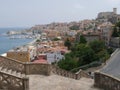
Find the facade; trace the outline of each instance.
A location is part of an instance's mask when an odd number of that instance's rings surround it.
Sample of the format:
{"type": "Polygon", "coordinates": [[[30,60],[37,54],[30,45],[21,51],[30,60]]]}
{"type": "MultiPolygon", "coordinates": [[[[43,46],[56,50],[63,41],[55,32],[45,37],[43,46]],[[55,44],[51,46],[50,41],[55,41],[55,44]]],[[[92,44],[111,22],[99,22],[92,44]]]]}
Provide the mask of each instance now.
{"type": "Polygon", "coordinates": [[[7,57],[13,59],[23,62],[30,62],[30,56],[29,52],[23,51],[25,52],[21,51],[23,52],[9,51],[11,52],[7,52],[7,57]]]}
{"type": "Polygon", "coordinates": [[[104,40],[106,45],[109,45],[112,34],[113,30],[113,26],[111,22],[106,22],[104,23],[100,25],[99,24],[99,28],[101,32],[101,39],[103,39],[104,40]]]}
{"type": "Polygon", "coordinates": [[[29,62],[35,58],[37,54],[36,53],[36,48],[33,46],[28,46],[26,47],[21,47],[11,50],[7,52],[7,57],[13,59],[24,62],[29,62]]]}
{"type": "Polygon", "coordinates": [[[47,56],[47,60],[49,64],[54,63],[52,62],[57,62],[65,57],[61,54],[61,51],[57,51],[55,52],[50,52],[46,53],[47,56]]]}
{"type": "Polygon", "coordinates": [[[114,24],[120,20],[120,14],[117,14],[117,8],[113,8],[113,11],[111,12],[100,12],[98,15],[97,20],[105,22],[103,21],[109,21],[114,24]]]}
{"type": "Polygon", "coordinates": [[[100,35],[96,34],[97,35],[91,35],[87,34],[89,35],[83,35],[86,39],[88,43],[93,41],[96,40],[100,40],[100,35]]]}
{"type": "Polygon", "coordinates": [[[116,48],[120,48],[120,38],[118,37],[112,37],[110,41],[110,45],[109,43],[110,47],[116,48]]]}

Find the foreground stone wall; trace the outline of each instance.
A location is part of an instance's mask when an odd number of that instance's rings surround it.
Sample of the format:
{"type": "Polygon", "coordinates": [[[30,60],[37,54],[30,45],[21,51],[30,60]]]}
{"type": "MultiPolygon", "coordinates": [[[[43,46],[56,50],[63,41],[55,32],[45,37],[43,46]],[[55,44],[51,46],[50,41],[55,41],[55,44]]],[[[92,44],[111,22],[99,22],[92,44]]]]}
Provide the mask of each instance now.
{"type": "Polygon", "coordinates": [[[13,71],[22,72],[20,73],[25,73],[25,70],[24,63],[18,61],[13,59],[8,58],[1,56],[0,57],[0,67],[8,69],[8,70],[12,69],[13,71]]]}
{"type": "Polygon", "coordinates": [[[95,87],[96,87],[106,90],[120,90],[120,80],[116,78],[111,76],[104,73],[98,72],[96,72],[95,75],[95,80],[94,78],[95,81],[95,85],[94,83],[95,87]]]}
{"type": "Polygon", "coordinates": [[[11,70],[23,73],[24,74],[28,74],[26,75],[33,74],[37,74],[46,75],[50,75],[50,71],[51,69],[49,64],[44,64],[36,63],[32,63],[28,62],[30,63],[26,62],[28,63],[23,63],[19,61],[12,59],[0,56],[0,67],[5,68],[9,70],[11,69],[11,70]]]}
{"type": "Polygon", "coordinates": [[[26,63],[25,66],[25,74],[29,75],[34,74],[46,75],[50,75],[50,65],[49,64],[45,64],[35,63],[26,63]]]}
{"type": "Polygon", "coordinates": [[[71,72],[65,71],[67,70],[60,69],[60,68],[55,66],[51,66],[51,75],[52,73],[55,74],[66,77],[76,79],[76,74],[75,74],[71,72]]]}
{"type": "Polygon", "coordinates": [[[22,78],[24,77],[19,78],[21,77],[17,77],[6,73],[0,71],[0,90],[29,90],[29,79],[26,77],[22,78]]]}
{"type": "Polygon", "coordinates": [[[92,78],[92,77],[82,70],[81,69],[76,73],[74,73],[78,76],[77,77],[76,79],[80,79],[82,77],[88,78],[92,78]]]}
{"type": "Polygon", "coordinates": [[[52,66],[51,64],[51,73],[52,73],[66,77],[75,79],[79,80],[82,76],[83,77],[91,78],[88,74],[81,70],[80,69],[77,73],[73,73],[59,68],[60,67],[52,66]]]}
{"type": "Polygon", "coordinates": [[[4,57],[0,56],[0,67],[5,68],[9,69],[8,70],[10,69],[14,71],[21,72],[21,73],[29,75],[34,74],[49,75],[52,73],[63,76],[70,78],[76,79],[80,79],[81,77],[85,77],[90,78],[88,74],[81,70],[76,73],[74,73],[64,70],[52,65],[48,64],[44,64],[36,63],[28,62],[24,63],[19,61],[4,57]]]}

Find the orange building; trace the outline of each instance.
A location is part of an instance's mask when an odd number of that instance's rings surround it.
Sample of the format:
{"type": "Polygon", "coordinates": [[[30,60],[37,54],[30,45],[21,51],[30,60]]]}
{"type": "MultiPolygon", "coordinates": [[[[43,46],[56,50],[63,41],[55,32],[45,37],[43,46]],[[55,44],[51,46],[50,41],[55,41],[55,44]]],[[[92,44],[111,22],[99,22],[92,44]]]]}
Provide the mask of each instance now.
{"type": "Polygon", "coordinates": [[[25,51],[23,52],[24,51],[20,52],[7,52],[7,57],[13,59],[24,62],[30,62],[30,53],[25,51]]]}
{"type": "Polygon", "coordinates": [[[36,48],[33,46],[28,46],[24,47],[20,47],[13,50],[8,51],[7,53],[7,57],[13,59],[23,62],[29,62],[35,58],[37,54],[36,52],[36,48]]]}

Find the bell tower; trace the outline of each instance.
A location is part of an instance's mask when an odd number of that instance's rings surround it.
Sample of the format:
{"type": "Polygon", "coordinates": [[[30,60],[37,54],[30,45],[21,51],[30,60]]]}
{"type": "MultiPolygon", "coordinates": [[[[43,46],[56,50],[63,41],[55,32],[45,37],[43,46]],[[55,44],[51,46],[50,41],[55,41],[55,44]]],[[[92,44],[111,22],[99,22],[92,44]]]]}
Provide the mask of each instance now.
{"type": "Polygon", "coordinates": [[[116,14],[117,14],[117,8],[113,8],[113,13],[116,14]]]}

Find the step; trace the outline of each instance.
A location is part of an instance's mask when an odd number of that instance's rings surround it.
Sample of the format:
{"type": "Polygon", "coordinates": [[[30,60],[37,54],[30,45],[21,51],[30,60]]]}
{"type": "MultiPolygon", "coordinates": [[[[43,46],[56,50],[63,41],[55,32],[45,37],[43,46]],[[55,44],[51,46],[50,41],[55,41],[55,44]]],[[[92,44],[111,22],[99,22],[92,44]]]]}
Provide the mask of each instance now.
{"type": "Polygon", "coordinates": [[[17,72],[16,75],[19,77],[21,77],[21,72],[17,72]]]}
{"type": "Polygon", "coordinates": [[[16,76],[17,72],[16,71],[12,71],[11,74],[15,76],[16,76]]]}
{"type": "Polygon", "coordinates": [[[10,75],[12,72],[11,68],[10,70],[7,71],[10,75]]]}
{"type": "MultiPolygon", "coordinates": [[[[16,76],[19,77],[25,77],[25,74],[23,74],[20,72],[16,72],[16,76]]],[[[14,73],[15,73],[15,72],[14,71],[14,73]]]]}
{"type": "Polygon", "coordinates": [[[2,71],[3,72],[7,72],[9,70],[6,68],[2,68],[1,72],[2,71]]]}
{"type": "Polygon", "coordinates": [[[14,71],[11,69],[8,70],[7,68],[0,67],[0,71],[3,73],[12,75],[16,77],[22,78],[26,77],[26,75],[21,73],[21,72],[14,71]]]}
{"type": "Polygon", "coordinates": [[[21,77],[26,77],[26,75],[25,74],[21,74],[21,77]]]}
{"type": "Polygon", "coordinates": [[[0,67],[0,72],[2,69],[2,67],[0,67]]]}

